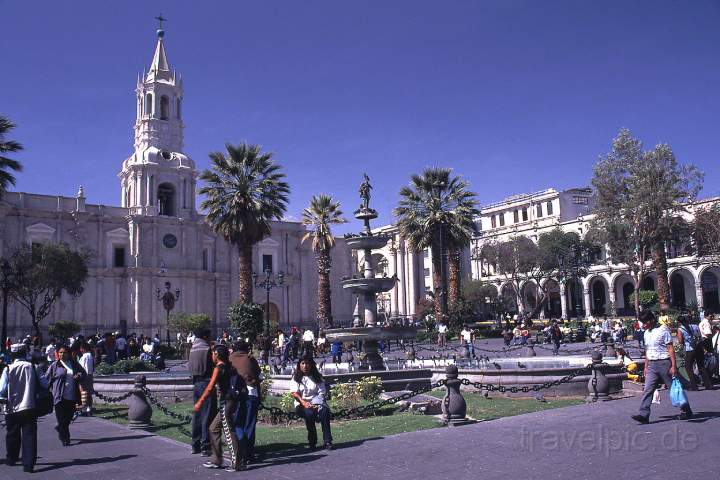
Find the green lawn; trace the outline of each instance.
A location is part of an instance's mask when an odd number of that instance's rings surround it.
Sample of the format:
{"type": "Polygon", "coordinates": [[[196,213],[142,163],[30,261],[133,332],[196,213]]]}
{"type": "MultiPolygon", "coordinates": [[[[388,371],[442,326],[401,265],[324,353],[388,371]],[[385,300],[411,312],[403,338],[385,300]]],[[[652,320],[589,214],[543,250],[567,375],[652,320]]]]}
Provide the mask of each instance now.
{"type": "MultiPolygon", "coordinates": [[[[550,397],[546,397],[547,402],[540,402],[533,398],[510,398],[498,396],[492,396],[486,399],[481,394],[468,392],[463,391],[463,395],[466,401],[467,407],[467,415],[477,420],[489,420],[563,407],[582,404],[584,403],[584,399],[577,397],[564,397],[558,398],[550,397]]],[[[443,398],[445,391],[436,391],[429,394],[438,398],[443,398]]]]}
{"type": "MultiPolygon", "coordinates": [[[[333,421],[332,427],[335,446],[403,433],[439,427],[440,423],[436,417],[410,413],[393,413],[392,407],[386,407],[379,416],[343,421],[333,421]]],[[[578,398],[548,399],[548,403],[542,403],[532,399],[515,399],[500,397],[485,399],[480,395],[472,393],[464,393],[468,408],[468,415],[479,420],[487,420],[573,405],[582,404],[583,400],[578,398]]],[[[287,425],[276,425],[258,424],[257,433],[257,445],[259,450],[279,451],[293,449],[304,446],[308,440],[303,422],[297,421],[287,425]]],[[[166,416],[154,408],[152,420],[156,433],[186,443],[190,443],[190,426],[166,416]]],[[[123,424],[127,424],[127,407],[123,405],[97,404],[97,416],[123,424]]],[[[168,405],[170,409],[179,413],[190,414],[192,407],[191,402],[182,402],[168,405]]],[[[442,399],[444,391],[437,391],[430,394],[442,399]]]]}

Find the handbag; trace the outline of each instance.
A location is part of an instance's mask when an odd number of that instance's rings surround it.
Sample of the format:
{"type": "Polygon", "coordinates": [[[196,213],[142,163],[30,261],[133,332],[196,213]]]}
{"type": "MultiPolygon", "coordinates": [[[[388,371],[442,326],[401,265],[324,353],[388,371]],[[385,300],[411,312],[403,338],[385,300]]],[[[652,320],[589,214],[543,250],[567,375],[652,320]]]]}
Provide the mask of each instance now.
{"type": "Polygon", "coordinates": [[[54,403],[52,394],[47,388],[43,387],[39,380],[39,373],[35,370],[36,387],[35,396],[35,407],[38,418],[39,417],[45,416],[53,412],[53,405],[54,403]]]}

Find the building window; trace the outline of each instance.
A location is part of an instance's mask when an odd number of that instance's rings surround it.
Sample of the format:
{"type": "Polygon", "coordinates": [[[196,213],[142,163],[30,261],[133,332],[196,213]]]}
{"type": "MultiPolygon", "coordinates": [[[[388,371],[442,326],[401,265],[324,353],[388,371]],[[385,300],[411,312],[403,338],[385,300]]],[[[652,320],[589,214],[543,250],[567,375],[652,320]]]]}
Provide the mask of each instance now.
{"type": "Polygon", "coordinates": [[[588,203],[588,197],[580,196],[573,196],[573,203],[579,205],[587,205],[588,203]]]}
{"type": "Polygon", "coordinates": [[[123,268],[126,266],[125,259],[125,247],[114,247],[113,264],[114,268],[123,268]]]}
{"type": "Polygon", "coordinates": [[[518,223],[519,221],[519,212],[516,208],[513,212],[513,219],[514,223],[518,223]]]}
{"type": "Polygon", "coordinates": [[[541,218],[543,216],[542,211],[542,204],[537,204],[536,207],[536,216],[537,218],[541,218]]]}
{"type": "Polygon", "coordinates": [[[159,213],[159,215],[168,216],[175,216],[175,189],[173,185],[168,183],[163,183],[158,186],[157,198],[159,213]]]}
{"type": "Polygon", "coordinates": [[[527,207],[523,207],[522,210],[522,219],[523,221],[527,221],[528,219],[528,209],[527,207]]]}
{"type": "Polygon", "coordinates": [[[181,103],[182,103],[180,98],[177,98],[176,101],[176,117],[178,120],[181,119],[181,103]]]}
{"type": "Polygon", "coordinates": [[[552,201],[547,201],[546,205],[547,215],[552,215],[553,213],[553,206],[552,201]]]}
{"type": "Polygon", "coordinates": [[[209,268],[209,252],[207,248],[204,248],[202,252],[202,269],[205,271],[210,271],[209,268]]]}
{"type": "Polygon", "coordinates": [[[152,93],[147,93],[145,97],[144,114],[147,117],[152,117],[153,111],[153,102],[152,93]]]}
{"type": "Polygon", "coordinates": [[[429,258],[429,254],[430,252],[429,248],[427,248],[423,250],[423,257],[425,258],[429,258]]]}
{"type": "Polygon", "coordinates": [[[424,268],[424,275],[425,277],[429,277],[430,275],[430,269],[428,268],[424,268]]]}
{"type": "Polygon", "coordinates": [[[270,254],[263,254],[262,257],[262,270],[263,272],[268,271],[272,272],[272,264],[273,256],[270,254]]]}
{"type": "Polygon", "coordinates": [[[504,212],[499,214],[499,224],[501,227],[505,225],[505,219],[504,212]]]}
{"type": "Polygon", "coordinates": [[[169,118],[169,100],[167,96],[163,95],[160,100],[160,116],[161,120],[168,120],[169,118]]]}
{"type": "Polygon", "coordinates": [[[490,217],[491,221],[491,228],[496,228],[496,217],[497,216],[493,215],[490,217]]]}

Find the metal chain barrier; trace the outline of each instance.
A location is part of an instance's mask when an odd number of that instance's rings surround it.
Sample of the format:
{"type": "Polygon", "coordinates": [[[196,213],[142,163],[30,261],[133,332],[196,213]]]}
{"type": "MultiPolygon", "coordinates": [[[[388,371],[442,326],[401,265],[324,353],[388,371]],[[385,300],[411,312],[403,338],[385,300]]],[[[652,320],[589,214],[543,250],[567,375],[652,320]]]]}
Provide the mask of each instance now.
{"type": "Polygon", "coordinates": [[[524,385],[520,387],[516,386],[510,386],[487,384],[479,382],[473,382],[466,378],[461,379],[461,384],[467,386],[473,386],[478,392],[484,390],[489,392],[510,393],[517,393],[521,392],[526,393],[532,391],[536,392],[545,389],[551,388],[569,382],[576,377],[592,371],[592,366],[587,366],[578,369],[575,371],[559,379],[540,384],[524,385]]]}
{"type": "Polygon", "coordinates": [[[418,388],[385,400],[381,400],[365,405],[349,409],[342,409],[332,413],[332,417],[336,419],[345,418],[357,418],[373,414],[383,407],[411,399],[416,396],[427,392],[446,384],[446,380],[442,379],[426,387],[418,388]]]}
{"type": "Polygon", "coordinates": [[[132,391],[128,392],[123,395],[115,397],[107,396],[96,391],[93,391],[93,395],[97,397],[101,400],[106,403],[118,403],[127,399],[132,395],[132,391]]]}
{"type": "Polygon", "coordinates": [[[168,408],[155,397],[147,387],[143,387],[143,391],[151,404],[159,409],[163,414],[172,418],[180,421],[184,423],[190,423],[193,421],[193,417],[190,415],[185,415],[180,413],[174,412],[168,408]]]}

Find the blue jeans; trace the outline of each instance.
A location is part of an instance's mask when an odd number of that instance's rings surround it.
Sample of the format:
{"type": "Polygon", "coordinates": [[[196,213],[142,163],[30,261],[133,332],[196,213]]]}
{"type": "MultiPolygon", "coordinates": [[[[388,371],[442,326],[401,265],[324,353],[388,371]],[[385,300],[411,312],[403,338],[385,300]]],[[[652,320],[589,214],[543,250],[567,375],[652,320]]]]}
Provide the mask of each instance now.
{"type": "Polygon", "coordinates": [[[312,408],[306,409],[299,405],[296,409],[297,414],[304,419],[308,434],[308,442],[311,447],[315,447],[317,444],[317,430],[315,424],[317,419],[321,424],[324,444],[332,443],[332,439],[330,423],[330,410],[327,405],[323,405],[318,408],[312,408]]]}
{"type": "Polygon", "coordinates": [[[258,397],[248,396],[246,400],[239,401],[234,421],[236,435],[240,446],[240,452],[243,457],[252,459],[254,455],[255,431],[259,406],[259,401],[258,397]]]}
{"type": "MultiPolygon", "coordinates": [[[[200,412],[194,412],[192,427],[192,450],[210,451],[211,446],[209,432],[211,423],[217,413],[217,402],[214,390],[207,400],[202,405],[200,412]]],[[[193,394],[193,401],[197,403],[209,383],[209,379],[200,381],[194,383],[193,394]]]]}

